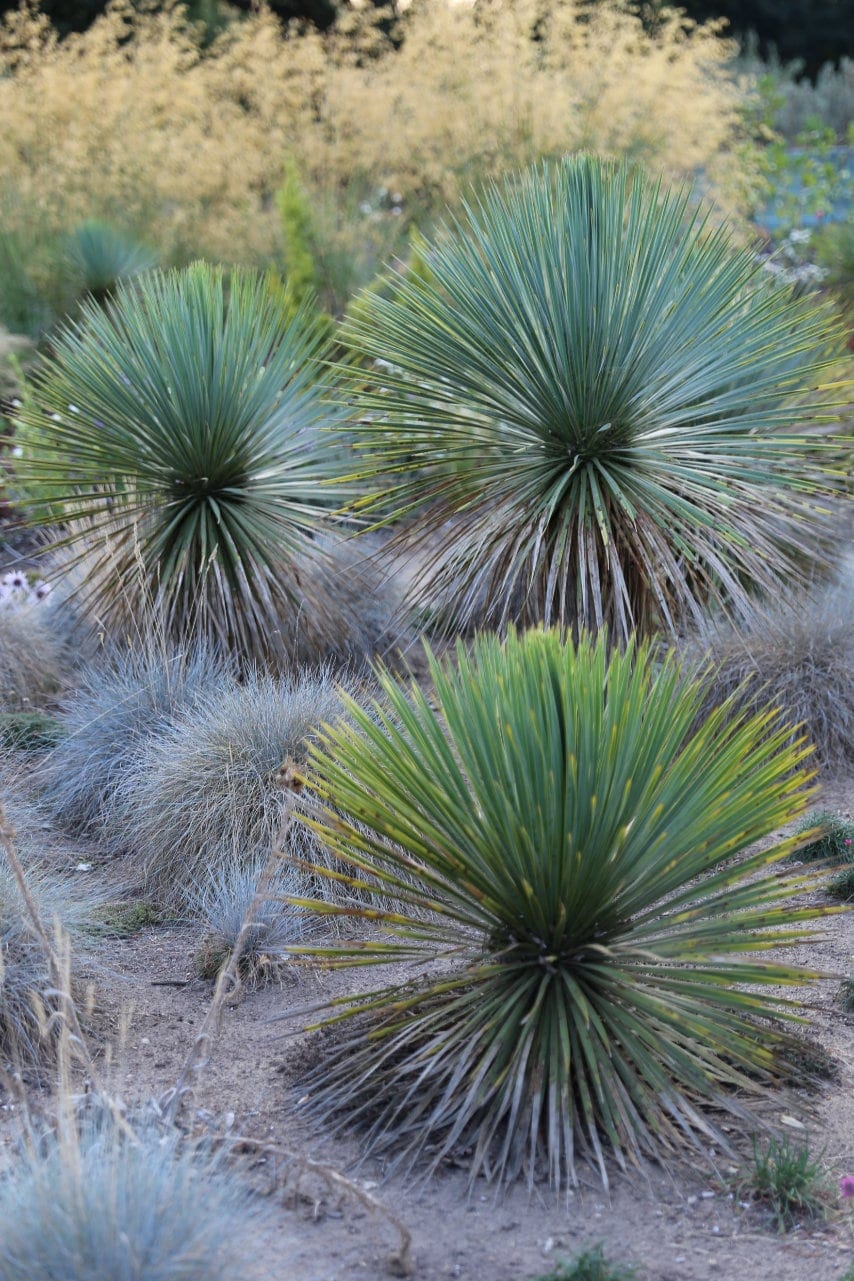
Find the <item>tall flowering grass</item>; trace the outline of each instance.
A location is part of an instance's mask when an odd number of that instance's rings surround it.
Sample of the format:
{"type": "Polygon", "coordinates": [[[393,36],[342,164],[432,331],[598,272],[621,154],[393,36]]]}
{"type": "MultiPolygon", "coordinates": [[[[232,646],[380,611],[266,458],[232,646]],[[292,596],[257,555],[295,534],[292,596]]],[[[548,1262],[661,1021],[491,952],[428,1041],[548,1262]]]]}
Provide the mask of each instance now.
{"type": "Polygon", "coordinates": [[[423,0],[400,15],[401,46],[379,37],[376,11],[353,12],[329,35],[282,28],[265,9],[229,25],[208,49],[177,3],[157,13],[136,12],[128,0],[118,0],[87,32],[58,42],[47,21],[33,6],[6,16],[0,31],[0,168],[5,184],[4,225],[51,235],[92,216],[114,221],[127,230],[143,230],[172,259],[192,252],[226,260],[267,258],[281,251],[281,229],[274,197],[291,156],[310,187],[353,203],[353,191],[387,189],[422,211],[454,200],[461,185],[553,154],[583,148],[611,155],[630,153],[675,177],[702,168],[713,175],[737,128],[740,92],[726,70],[732,50],[713,26],[696,27],[674,12],[665,13],[656,34],[647,34],[624,0],[603,0],[592,9],[575,0],[553,0],[545,16],[539,0],[492,0],[484,4],[423,0]]]}

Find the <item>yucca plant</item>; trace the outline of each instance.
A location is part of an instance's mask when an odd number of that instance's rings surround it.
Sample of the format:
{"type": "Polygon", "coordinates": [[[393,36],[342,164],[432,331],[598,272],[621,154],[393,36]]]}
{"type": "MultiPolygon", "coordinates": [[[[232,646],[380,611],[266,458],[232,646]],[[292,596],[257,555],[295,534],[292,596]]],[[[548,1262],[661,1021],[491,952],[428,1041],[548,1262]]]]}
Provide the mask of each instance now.
{"type": "Polygon", "coordinates": [[[118,283],[155,267],[157,260],[155,253],[146,246],[122,233],[108,223],[92,218],[81,224],[68,238],[66,249],[67,256],[85,294],[101,305],[114,293],[118,283]]]}
{"type": "Polygon", "coordinates": [[[307,1107],[314,1119],[365,1126],[367,1150],[388,1159],[389,1168],[409,1167],[426,1151],[433,1169],[452,1152],[471,1149],[471,1171],[500,1181],[545,1171],[555,1186],[576,1178],[578,1157],[590,1155],[606,1178],[608,1151],[620,1161],[672,1154],[689,1138],[727,1144],[703,1103],[744,1118],[744,1099],[778,1078],[797,1005],[777,989],[810,978],[806,971],[764,953],[812,935],[802,924],[829,909],[790,903],[793,892],[813,878],[776,869],[800,838],[753,845],[802,812],[806,796],[805,747],[769,730],[774,711],[746,718],[724,705],[693,729],[704,692],[702,679],[689,680],[673,654],[658,662],[647,644],[610,651],[607,637],[567,644],[556,631],[511,632],[505,642],[486,634],[445,664],[429,656],[431,695],[381,674],[384,703],[371,711],[348,701],[349,722],[326,728],[310,754],[308,777],[330,806],[303,819],[349,873],[344,878],[331,861],[313,871],[336,879],[338,901],[293,900],[320,913],[360,915],[340,894],[347,887],[392,906],[360,913],[389,935],[302,949],[342,966],[405,961],[412,979],[330,1002],[332,1020],[344,1020],[350,1034],[321,1040],[322,1061],[306,1083],[307,1107]]]}
{"type": "Polygon", "coordinates": [[[92,302],[83,305],[80,321],[66,325],[33,380],[33,394],[22,411],[25,444],[17,471],[25,491],[50,494],[51,500],[30,504],[34,518],[55,513],[58,496],[76,521],[66,529],[65,541],[77,549],[86,575],[76,595],[95,617],[115,625],[134,612],[134,583],[141,598],[154,594],[168,633],[183,638],[188,634],[236,649],[246,662],[282,656],[281,617],[303,616],[303,630],[323,636],[328,604],[319,588],[306,600],[300,588],[300,571],[321,559],[314,540],[319,528],[330,526],[330,510],[345,494],[331,493],[329,483],[340,471],[334,442],[321,432],[337,420],[318,378],[321,331],[302,311],[286,319],[261,278],[237,272],[226,279],[221,269],[199,263],[183,271],[150,273],[132,284],[120,283],[106,311],[92,302]]]}
{"type": "Polygon", "coordinates": [[[673,193],[629,166],[579,155],[496,186],[447,225],[429,249],[430,278],[404,280],[394,298],[363,299],[343,329],[344,340],[364,359],[380,362],[381,373],[360,393],[364,414],[359,433],[363,477],[386,488],[375,509],[400,522],[399,543],[414,546],[429,536],[435,570],[419,586],[420,595],[447,626],[531,621],[609,627],[622,638],[633,629],[675,628],[685,616],[700,618],[710,599],[745,608],[750,590],[772,591],[804,572],[797,553],[815,534],[814,495],[835,483],[820,460],[829,444],[798,429],[822,410],[804,400],[827,361],[835,324],[826,305],[805,303],[767,280],[750,248],[738,248],[725,228],[714,228],[692,206],[689,190],[673,193]]]}

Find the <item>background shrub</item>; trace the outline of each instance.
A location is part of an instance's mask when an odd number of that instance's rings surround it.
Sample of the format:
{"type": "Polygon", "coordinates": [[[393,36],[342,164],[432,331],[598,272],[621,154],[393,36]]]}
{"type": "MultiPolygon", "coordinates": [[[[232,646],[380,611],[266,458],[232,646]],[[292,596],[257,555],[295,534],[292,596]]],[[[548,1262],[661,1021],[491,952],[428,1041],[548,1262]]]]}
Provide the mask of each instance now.
{"type": "Polygon", "coordinates": [[[66,699],[60,712],[63,735],[38,773],[42,797],[53,817],[67,830],[79,834],[94,834],[119,849],[127,843],[122,808],[129,773],[149,740],[163,733],[176,716],[203,696],[209,698],[224,683],[225,664],[208,649],[172,650],[150,643],[142,647],[110,647],[98,663],[87,665],[77,676],[75,692],[66,699]]]}
{"type": "MultiPolygon", "coordinates": [[[[803,748],[785,746],[787,729],[769,735],[766,715],[744,720],[725,705],[695,728],[704,686],[686,680],[673,654],[659,661],[648,647],[609,650],[607,638],[567,645],[557,632],[535,631],[501,641],[487,634],[456,650],[455,663],[430,660],[431,695],[381,676],[385,710],[366,711],[347,700],[348,719],[323,729],[310,754],[308,778],[329,809],[304,817],[308,830],[349,867],[352,886],[381,888],[389,910],[363,913],[384,926],[382,939],[300,949],[345,963],[436,962],[424,976],[334,1002],[336,1024],[350,1018],[350,1034],[321,1042],[322,1057],[305,1082],[305,1108],[319,1122],[363,1127],[365,1150],[405,1170],[427,1152],[431,1171],[450,1153],[470,1149],[470,1178],[573,1180],[583,1155],[607,1178],[606,1155],[674,1157],[694,1133],[700,1146],[718,1130],[702,1099],[746,1121],[745,1099],[778,1077],[787,1039],[779,1018],[794,1011],[775,985],[804,982],[807,973],[757,955],[806,935],[800,923],[827,910],[784,902],[809,879],[775,869],[798,840],[754,844],[800,814],[806,802],[803,748]]],[[[326,903],[327,916],[353,915],[354,907],[326,903]]]]}
{"type": "MultiPolygon", "coordinates": [[[[161,902],[184,903],[212,873],[237,863],[247,869],[266,856],[278,832],[288,796],[277,784],[278,771],[288,757],[301,763],[320,726],[342,714],[340,691],[328,670],[279,679],[260,675],[203,693],[157,737],[151,738],[122,787],[122,812],[125,836],[144,865],[150,890],[161,902]]],[[[311,844],[303,830],[289,837],[290,851],[306,856],[311,844]]]]}
{"type": "MultiPolygon", "coordinates": [[[[718,18],[726,18],[729,30],[744,40],[751,36],[758,37],[760,50],[766,57],[776,52],[785,62],[797,58],[808,74],[815,75],[825,63],[838,61],[850,52],[850,14],[844,0],[685,0],[681,6],[694,20],[703,21],[718,18]]],[[[650,8],[657,10],[660,6],[659,0],[654,0],[650,8]]]]}
{"type": "MultiPolygon", "coordinates": [[[[605,0],[593,9],[577,0],[555,0],[545,21],[538,0],[503,0],[485,7],[430,0],[411,7],[388,40],[387,15],[364,7],[327,35],[283,27],[269,11],[248,14],[211,43],[177,6],[155,14],[118,2],[82,36],[60,42],[45,17],[29,10],[7,14],[0,32],[0,166],[18,211],[8,230],[16,231],[35,222],[57,237],[88,218],[104,219],[126,234],[148,236],[167,262],[186,262],[188,255],[245,264],[271,261],[283,247],[274,194],[282,185],[288,155],[293,157],[309,191],[339,191],[346,207],[370,173],[378,189],[400,193],[407,213],[440,209],[475,178],[507,171],[544,156],[585,148],[613,155],[626,152],[678,174],[715,171],[738,126],[741,91],[727,71],[733,47],[708,29],[688,30],[676,13],[666,13],[655,32],[647,32],[626,5],[605,0]],[[36,117],[52,120],[47,131],[36,117]]],[[[372,212],[358,221],[363,236],[371,236],[372,212]]]]}
{"type": "Polygon", "coordinates": [[[741,709],[757,711],[765,705],[776,706],[791,729],[792,740],[805,733],[815,747],[816,763],[828,771],[843,770],[854,761],[854,685],[850,679],[854,664],[854,585],[849,572],[839,584],[818,585],[802,596],[787,591],[771,603],[756,606],[746,619],[731,623],[707,623],[688,644],[688,652],[696,656],[706,655],[714,668],[708,688],[707,708],[735,695],[741,709]]]}
{"type": "Polygon", "coordinates": [[[156,266],[156,255],[144,246],[122,234],[108,224],[92,218],[77,227],[68,239],[66,252],[78,279],[81,292],[102,304],[111,296],[119,282],[156,266]]]}
{"type": "Polygon", "coordinates": [[[71,666],[62,639],[50,625],[48,609],[41,603],[11,603],[0,600],[0,706],[7,711],[19,711],[53,704],[59,697],[69,678],[71,666]]]}

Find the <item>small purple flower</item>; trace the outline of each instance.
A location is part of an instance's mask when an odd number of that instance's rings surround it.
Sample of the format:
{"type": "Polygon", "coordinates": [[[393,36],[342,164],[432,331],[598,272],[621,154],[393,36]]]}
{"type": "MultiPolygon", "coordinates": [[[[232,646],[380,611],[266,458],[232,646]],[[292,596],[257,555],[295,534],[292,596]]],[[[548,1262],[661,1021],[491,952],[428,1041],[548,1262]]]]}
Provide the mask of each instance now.
{"type": "Polygon", "coordinates": [[[9,572],[3,577],[3,585],[12,590],[25,590],[28,586],[27,576],[19,572],[9,572]]]}
{"type": "Polygon", "coordinates": [[[38,580],[33,587],[33,593],[36,600],[43,600],[49,595],[52,589],[50,584],[42,580],[38,580]]]}
{"type": "Polygon", "coordinates": [[[840,1183],[840,1193],[843,1198],[854,1198],[854,1176],[850,1175],[841,1176],[840,1183]]]}

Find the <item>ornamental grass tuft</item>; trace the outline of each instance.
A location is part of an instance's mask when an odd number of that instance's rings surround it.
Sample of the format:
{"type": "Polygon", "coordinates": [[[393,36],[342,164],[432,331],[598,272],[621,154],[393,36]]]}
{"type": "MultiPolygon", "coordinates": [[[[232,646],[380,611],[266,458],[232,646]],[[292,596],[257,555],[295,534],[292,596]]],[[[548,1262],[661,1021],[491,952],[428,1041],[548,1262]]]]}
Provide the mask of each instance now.
{"type": "Polygon", "coordinates": [[[69,1121],[54,1135],[31,1145],[0,1185],[0,1281],[179,1281],[226,1281],[243,1273],[252,1249],[251,1236],[258,1228],[258,1212],[249,1190],[211,1149],[183,1138],[178,1132],[162,1133],[152,1127],[133,1136],[113,1121],[87,1118],[73,1134],[69,1121]]]}
{"type": "MultiPolygon", "coordinates": [[[[150,739],[123,781],[121,804],[126,839],[145,870],[148,888],[158,901],[184,908],[213,873],[236,863],[246,868],[267,857],[289,804],[287,792],[279,786],[279,770],[289,758],[301,766],[309,744],[324,722],[339,718],[344,711],[341,691],[328,669],[282,678],[258,675],[241,684],[232,681],[203,693],[159,735],[150,739]]],[[[305,828],[295,828],[288,834],[288,849],[311,858],[313,844],[305,828]]]]}
{"type": "MultiPolygon", "coordinates": [[[[780,1080],[789,1026],[800,1006],[779,990],[815,977],[774,951],[814,935],[805,923],[836,909],[791,901],[815,874],[778,868],[799,838],[764,843],[762,839],[800,816],[809,800],[806,744],[788,744],[788,728],[774,729],[774,711],[745,718],[727,703],[696,724],[705,692],[703,678],[690,679],[673,653],[661,659],[647,643],[611,650],[607,636],[567,643],[556,630],[483,636],[442,663],[428,653],[432,694],[380,673],[383,705],[365,709],[346,699],[347,720],[323,729],[310,752],[307,780],[322,802],[301,820],[327,853],[314,872],[385,905],[361,912],[383,935],[295,949],[342,966],[405,962],[410,977],[329,1001],[321,1061],[301,1090],[311,1119],[333,1127],[360,1126],[367,1153],[384,1159],[387,1170],[434,1170],[451,1154],[467,1153],[471,1179],[548,1178],[555,1187],[577,1180],[579,1161],[590,1159],[606,1181],[609,1166],[729,1144],[717,1118],[750,1116],[749,1099],[780,1080]]],[[[295,903],[332,918],[359,916],[358,908],[315,896],[295,903]]]]}
{"type": "Polygon", "coordinates": [[[126,781],[149,740],[164,732],[169,724],[204,694],[208,699],[226,682],[227,665],[212,651],[200,645],[189,652],[155,643],[138,646],[114,646],[78,674],[76,691],[65,700],[61,714],[62,736],[37,774],[44,803],[56,821],[73,834],[95,835],[117,850],[126,844],[124,801],[126,781]]]}
{"type": "Polygon", "coordinates": [[[854,683],[850,677],[854,666],[854,575],[849,571],[829,584],[815,584],[805,593],[787,593],[774,602],[755,605],[747,617],[738,621],[706,620],[685,643],[687,655],[703,655],[714,669],[708,688],[708,707],[735,694],[740,710],[758,711],[768,704],[776,706],[791,728],[792,740],[805,733],[816,748],[816,763],[831,774],[854,765],[854,683]]]}
{"type": "MultiPolygon", "coordinates": [[[[14,1067],[38,1072],[52,1064],[59,1028],[62,1002],[43,947],[36,934],[14,875],[4,857],[0,863],[0,1068],[14,1067]]],[[[28,890],[47,926],[58,920],[64,931],[78,933],[81,928],[93,925],[101,899],[90,891],[82,895],[80,885],[72,886],[68,879],[31,866],[27,874],[28,890]]],[[[79,966],[75,964],[70,974],[74,996],[83,996],[79,980],[79,966]]],[[[85,1016],[85,1003],[80,1001],[80,1016],[85,1016]]]]}

